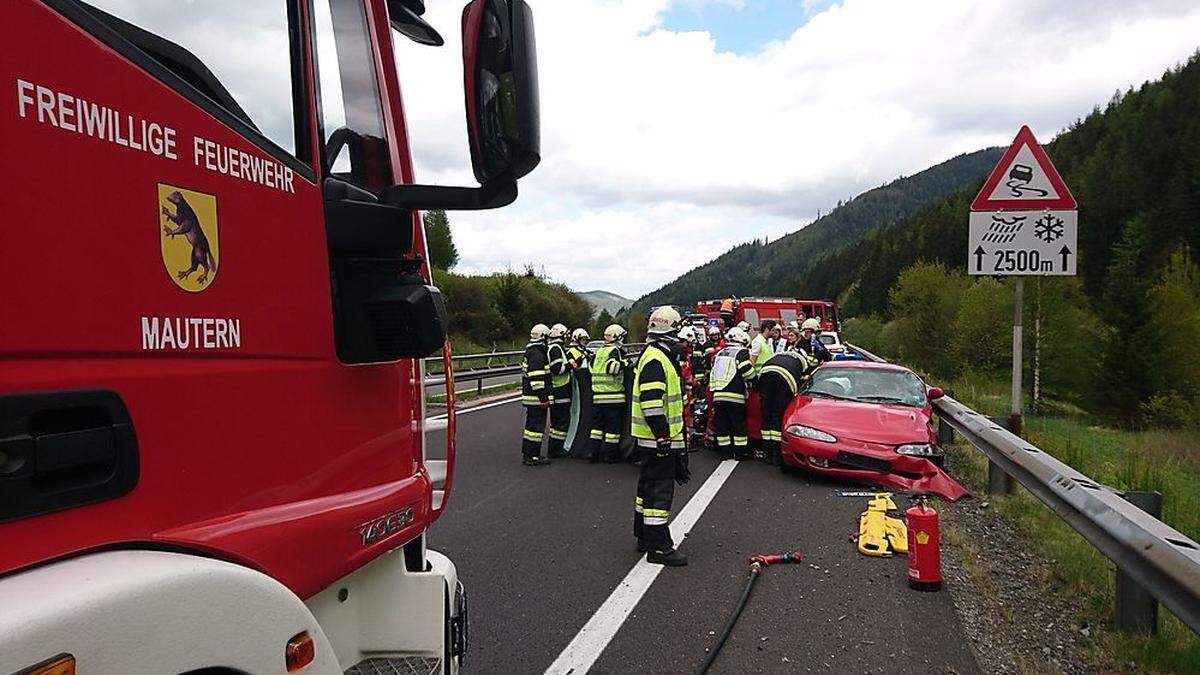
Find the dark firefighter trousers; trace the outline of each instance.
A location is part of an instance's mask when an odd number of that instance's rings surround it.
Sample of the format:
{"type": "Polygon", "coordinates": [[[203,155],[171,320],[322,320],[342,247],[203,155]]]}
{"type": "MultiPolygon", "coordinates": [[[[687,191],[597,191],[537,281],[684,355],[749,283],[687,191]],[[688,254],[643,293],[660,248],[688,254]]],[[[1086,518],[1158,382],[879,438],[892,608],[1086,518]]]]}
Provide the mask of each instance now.
{"type": "Polygon", "coordinates": [[[782,422],[784,411],[793,398],[792,390],[781,376],[767,373],[760,378],[758,386],[760,401],[762,443],[765,459],[770,464],[779,465],[781,458],[782,422]]]}
{"type": "Polygon", "coordinates": [[[571,389],[569,385],[566,387],[556,388],[554,392],[554,399],[549,410],[549,430],[548,457],[559,457],[563,456],[564,445],[569,427],[571,415],[571,389]]]}
{"type": "Polygon", "coordinates": [[[622,424],[624,417],[625,401],[608,403],[593,403],[592,412],[592,427],[590,431],[590,450],[591,458],[595,461],[606,461],[612,463],[620,461],[620,445],[622,424]]]}
{"type": "Polygon", "coordinates": [[[748,440],[745,415],[745,403],[718,400],[713,403],[714,429],[718,448],[724,454],[740,460],[746,457],[748,449],[748,440]]]}
{"type": "Polygon", "coordinates": [[[539,458],[547,420],[547,410],[537,404],[525,404],[526,419],[522,436],[522,454],[524,459],[539,458]]]}
{"type": "Polygon", "coordinates": [[[654,447],[641,446],[640,449],[644,457],[635,499],[634,533],[642,547],[652,551],[668,551],[673,549],[673,544],[668,526],[675,484],[675,460],[670,450],[664,453],[654,447]]]}

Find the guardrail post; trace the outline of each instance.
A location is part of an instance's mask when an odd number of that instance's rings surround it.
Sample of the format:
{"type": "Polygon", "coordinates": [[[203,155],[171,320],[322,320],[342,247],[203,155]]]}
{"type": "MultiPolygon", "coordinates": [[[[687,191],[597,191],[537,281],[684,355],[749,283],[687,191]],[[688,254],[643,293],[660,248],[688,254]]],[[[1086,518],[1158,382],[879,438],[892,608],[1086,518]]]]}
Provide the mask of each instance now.
{"type": "Polygon", "coordinates": [[[953,429],[939,414],[939,422],[937,430],[937,441],[939,446],[945,448],[953,443],[953,429]]]}
{"type": "MultiPolygon", "coordinates": [[[[1012,476],[1008,475],[1001,467],[989,459],[988,466],[987,493],[992,495],[1003,494],[1012,494],[1015,489],[1015,482],[1012,476]]],[[[992,422],[1011,432],[1013,419],[1008,417],[988,417],[992,422]]]]}
{"type": "MultiPolygon", "coordinates": [[[[1126,633],[1158,634],[1158,601],[1130,577],[1117,568],[1115,582],[1115,602],[1114,625],[1117,630],[1126,633]]],[[[1162,501],[1162,494],[1158,492],[1140,492],[1130,491],[1122,494],[1123,498],[1157,519],[1161,519],[1162,501]]]]}
{"type": "Polygon", "coordinates": [[[482,391],[483,389],[482,385],[483,379],[481,376],[477,381],[477,395],[482,395],[482,391]]]}

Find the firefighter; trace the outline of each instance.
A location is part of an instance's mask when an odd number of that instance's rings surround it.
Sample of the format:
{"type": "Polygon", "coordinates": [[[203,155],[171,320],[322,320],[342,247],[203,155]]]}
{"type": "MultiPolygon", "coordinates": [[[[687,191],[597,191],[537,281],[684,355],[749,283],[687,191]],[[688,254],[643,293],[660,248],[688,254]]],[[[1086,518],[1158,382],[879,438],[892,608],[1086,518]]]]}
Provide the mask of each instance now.
{"type": "Polygon", "coordinates": [[[756,387],[760,395],[761,431],[764,459],[769,464],[779,466],[781,462],[782,420],[786,407],[794,398],[802,385],[811,375],[818,362],[802,352],[789,350],[775,355],[762,367],[756,387]]]}
{"type": "Polygon", "coordinates": [[[748,347],[750,339],[746,331],[736,328],[730,331],[727,337],[730,344],[717,354],[709,379],[709,387],[712,394],[715,434],[718,447],[727,457],[731,456],[738,461],[746,458],[748,439],[746,428],[745,409],[747,389],[754,382],[755,374],[748,347]]]}
{"type": "Polygon", "coordinates": [[[774,354],[774,329],[776,324],[774,320],[766,319],[761,322],[759,332],[753,339],[749,348],[750,357],[756,376],[760,371],[762,367],[774,354]]]}
{"type": "Polygon", "coordinates": [[[592,399],[593,403],[592,422],[590,433],[590,460],[593,464],[602,460],[609,464],[621,461],[619,446],[626,400],[625,389],[625,363],[624,342],[627,332],[621,325],[611,324],[604,330],[605,345],[598,350],[590,365],[592,399]]]}
{"type": "Polygon", "coordinates": [[[713,345],[711,341],[705,338],[705,331],[695,331],[691,355],[690,365],[693,379],[698,389],[703,389],[706,383],[712,355],[713,345]]]}
{"type": "Polygon", "coordinates": [[[687,557],[674,549],[668,526],[675,483],[685,484],[690,478],[683,432],[683,388],[680,373],[672,352],[681,320],[679,313],[670,306],[657,308],[648,318],[647,345],[637,363],[634,379],[631,433],[644,456],[635,499],[634,533],[638,540],[638,552],[646,552],[648,563],[675,566],[687,565],[687,557]]]}
{"type": "MultiPolygon", "coordinates": [[[[682,369],[690,370],[690,362],[693,344],[695,337],[695,331],[693,327],[689,326],[684,326],[679,330],[677,339],[673,348],[674,355],[678,363],[682,369]]],[[[685,384],[688,379],[685,375],[685,384]]]]}
{"type": "Polygon", "coordinates": [[[590,445],[586,435],[590,431],[592,410],[591,381],[589,368],[590,354],[587,347],[591,337],[585,328],[578,328],[571,332],[570,344],[566,348],[567,364],[570,370],[571,390],[570,420],[567,429],[567,437],[563,452],[569,455],[584,455],[588,453],[590,445]]]}
{"type": "Polygon", "coordinates": [[[550,329],[548,335],[547,355],[552,397],[549,412],[549,428],[548,457],[553,458],[561,457],[570,421],[571,393],[571,372],[567,358],[565,344],[568,334],[566,326],[557,322],[550,329]]]}
{"type": "Polygon", "coordinates": [[[735,297],[731,296],[723,300],[720,305],[719,314],[726,328],[734,327],[736,301],[735,297]]]}
{"type": "Polygon", "coordinates": [[[525,350],[522,366],[522,402],[526,412],[526,419],[523,434],[522,452],[524,465],[533,466],[549,464],[551,460],[540,457],[541,447],[547,420],[547,411],[552,403],[547,358],[547,340],[549,329],[545,324],[539,323],[532,327],[530,334],[530,340],[525,350]]]}
{"type": "Polygon", "coordinates": [[[712,361],[717,353],[727,345],[722,330],[717,326],[711,326],[708,331],[710,350],[705,350],[709,357],[709,364],[711,368],[712,361]]]}
{"type": "Polygon", "coordinates": [[[571,344],[566,351],[567,361],[568,365],[573,372],[578,372],[580,369],[587,370],[589,354],[587,346],[590,341],[590,336],[586,329],[582,328],[576,328],[571,335],[571,344]]]}
{"type": "Polygon", "coordinates": [[[802,346],[808,354],[811,357],[822,363],[824,363],[832,360],[832,355],[823,343],[819,340],[819,333],[821,329],[819,320],[815,318],[809,318],[804,321],[801,327],[802,346]]]}

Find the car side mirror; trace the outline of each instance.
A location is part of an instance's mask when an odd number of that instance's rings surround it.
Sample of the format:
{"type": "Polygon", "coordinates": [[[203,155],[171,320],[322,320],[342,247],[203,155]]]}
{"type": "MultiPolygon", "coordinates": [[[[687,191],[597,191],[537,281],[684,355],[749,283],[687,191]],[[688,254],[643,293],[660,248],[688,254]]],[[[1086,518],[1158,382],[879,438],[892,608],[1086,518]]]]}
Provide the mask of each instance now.
{"type": "Polygon", "coordinates": [[[516,181],[534,169],[540,161],[540,120],[535,39],[532,12],[526,0],[472,0],[463,8],[462,21],[464,88],[468,134],[473,171],[480,188],[403,184],[386,188],[380,196],[381,203],[404,209],[477,210],[504,207],[517,199],[516,181]]]}
{"type": "Polygon", "coordinates": [[[945,392],[941,388],[937,387],[932,387],[927,390],[927,396],[929,400],[933,401],[941,398],[945,396],[945,392]]]}

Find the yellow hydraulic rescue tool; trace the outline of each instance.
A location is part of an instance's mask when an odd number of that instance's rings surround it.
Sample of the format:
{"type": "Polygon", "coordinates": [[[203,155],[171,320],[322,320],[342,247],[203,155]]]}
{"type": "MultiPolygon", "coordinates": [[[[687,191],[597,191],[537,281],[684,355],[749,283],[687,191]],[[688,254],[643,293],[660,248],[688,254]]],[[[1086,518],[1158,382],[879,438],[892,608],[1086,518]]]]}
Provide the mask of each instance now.
{"type": "Polygon", "coordinates": [[[868,503],[867,510],[862,513],[857,541],[858,550],[864,555],[880,557],[889,556],[893,553],[907,553],[907,527],[901,519],[889,516],[888,513],[897,509],[889,493],[876,493],[868,503]]]}

